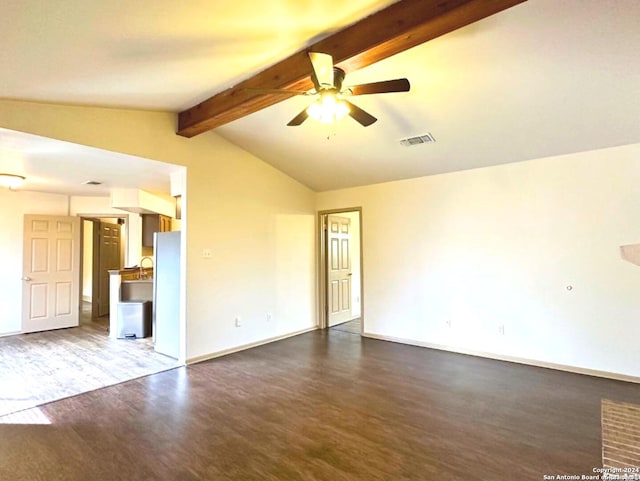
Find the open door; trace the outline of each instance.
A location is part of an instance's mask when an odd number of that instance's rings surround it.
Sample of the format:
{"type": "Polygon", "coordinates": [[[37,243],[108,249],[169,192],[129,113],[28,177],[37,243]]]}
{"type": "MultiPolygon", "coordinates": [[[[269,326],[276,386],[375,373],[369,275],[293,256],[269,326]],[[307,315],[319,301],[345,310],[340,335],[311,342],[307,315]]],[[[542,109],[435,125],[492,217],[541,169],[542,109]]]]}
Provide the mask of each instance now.
{"type": "Polygon", "coordinates": [[[92,291],[93,304],[97,308],[92,317],[101,317],[109,314],[110,302],[110,285],[109,270],[121,269],[121,226],[116,223],[112,223],[97,221],[94,222],[93,251],[94,260],[93,265],[93,287],[92,291]]]}
{"type": "Polygon", "coordinates": [[[32,332],[77,326],[79,322],[80,264],[80,218],[76,217],[37,215],[24,215],[23,282],[23,307],[22,332],[32,332]]]}
{"type": "Polygon", "coordinates": [[[328,322],[329,328],[352,319],[351,304],[351,298],[352,278],[350,252],[351,230],[351,223],[350,218],[333,215],[328,215],[327,220],[327,288],[328,322]]]}

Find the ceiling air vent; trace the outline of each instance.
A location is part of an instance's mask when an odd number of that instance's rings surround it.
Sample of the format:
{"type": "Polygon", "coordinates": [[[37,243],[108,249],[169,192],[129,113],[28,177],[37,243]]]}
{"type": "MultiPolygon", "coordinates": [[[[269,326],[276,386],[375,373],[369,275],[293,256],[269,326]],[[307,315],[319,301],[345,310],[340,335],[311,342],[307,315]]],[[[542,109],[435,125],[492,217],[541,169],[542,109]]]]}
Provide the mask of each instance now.
{"type": "Polygon", "coordinates": [[[435,142],[435,139],[431,133],[427,133],[418,136],[412,137],[407,138],[400,140],[400,144],[404,146],[411,146],[428,143],[435,142]]]}
{"type": "Polygon", "coordinates": [[[102,183],[102,182],[90,180],[88,180],[81,183],[84,185],[93,185],[91,186],[101,185],[102,183]]]}

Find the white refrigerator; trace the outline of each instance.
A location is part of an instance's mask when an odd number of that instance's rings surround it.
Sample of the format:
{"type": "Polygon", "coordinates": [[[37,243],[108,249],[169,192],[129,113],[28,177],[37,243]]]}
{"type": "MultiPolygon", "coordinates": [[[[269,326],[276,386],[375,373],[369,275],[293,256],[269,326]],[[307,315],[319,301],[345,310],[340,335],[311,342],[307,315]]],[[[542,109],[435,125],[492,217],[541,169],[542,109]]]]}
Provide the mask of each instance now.
{"type": "Polygon", "coordinates": [[[180,354],[180,286],[181,282],[180,271],[181,232],[176,231],[172,232],[157,232],[154,236],[153,315],[153,335],[156,352],[178,359],[180,354]]]}

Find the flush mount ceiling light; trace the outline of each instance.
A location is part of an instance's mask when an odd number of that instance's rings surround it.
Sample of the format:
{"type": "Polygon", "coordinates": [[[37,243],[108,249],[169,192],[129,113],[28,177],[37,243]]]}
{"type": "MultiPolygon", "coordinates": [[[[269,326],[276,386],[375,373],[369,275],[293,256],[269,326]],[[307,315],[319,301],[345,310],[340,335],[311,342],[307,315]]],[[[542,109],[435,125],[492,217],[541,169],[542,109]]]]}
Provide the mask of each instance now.
{"type": "Polygon", "coordinates": [[[20,187],[24,182],[26,178],[22,176],[14,174],[0,173],[0,186],[10,189],[14,189],[20,187]]]}

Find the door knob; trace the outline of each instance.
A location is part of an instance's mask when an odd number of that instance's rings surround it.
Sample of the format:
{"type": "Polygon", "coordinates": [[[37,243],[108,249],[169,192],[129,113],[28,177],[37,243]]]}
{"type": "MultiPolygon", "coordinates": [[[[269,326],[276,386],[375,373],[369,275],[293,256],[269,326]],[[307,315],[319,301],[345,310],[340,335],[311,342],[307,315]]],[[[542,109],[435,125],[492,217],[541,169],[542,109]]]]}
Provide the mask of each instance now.
{"type": "Polygon", "coordinates": [[[27,281],[28,282],[32,280],[29,276],[26,276],[22,278],[23,281],[27,281]]]}

